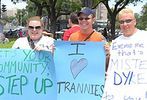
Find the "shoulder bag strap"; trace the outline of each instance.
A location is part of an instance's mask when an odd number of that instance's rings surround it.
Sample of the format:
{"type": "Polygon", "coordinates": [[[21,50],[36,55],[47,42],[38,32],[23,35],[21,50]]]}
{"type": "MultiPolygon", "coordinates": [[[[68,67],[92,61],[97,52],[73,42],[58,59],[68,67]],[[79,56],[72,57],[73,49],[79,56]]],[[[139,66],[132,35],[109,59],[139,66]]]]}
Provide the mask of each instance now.
{"type": "Polygon", "coordinates": [[[85,41],[89,39],[94,32],[94,31],[88,35],[84,40],[85,41]]]}

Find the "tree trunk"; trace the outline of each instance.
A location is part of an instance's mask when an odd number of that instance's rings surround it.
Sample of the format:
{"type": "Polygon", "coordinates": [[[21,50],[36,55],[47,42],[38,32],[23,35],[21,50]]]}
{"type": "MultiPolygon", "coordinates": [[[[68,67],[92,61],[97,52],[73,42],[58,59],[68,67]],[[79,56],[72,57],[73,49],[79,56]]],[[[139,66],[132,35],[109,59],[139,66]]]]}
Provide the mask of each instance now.
{"type": "Polygon", "coordinates": [[[37,6],[37,10],[36,15],[38,16],[42,16],[42,11],[43,7],[41,6],[37,6]]]}
{"type": "Polygon", "coordinates": [[[54,38],[57,39],[56,30],[56,20],[52,20],[51,23],[51,27],[50,25],[51,30],[51,34],[52,32],[54,34],[54,38]]]}
{"type": "Polygon", "coordinates": [[[56,28],[57,17],[55,11],[53,7],[50,11],[50,16],[49,14],[50,18],[50,29],[51,33],[55,34],[54,35],[54,38],[57,39],[56,34],[55,33],[57,29],[56,28]]]}
{"type": "Polygon", "coordinates": [[[111,18],[110,25],[111,23],[111,34],[110,37],[111,35],[110,40],[116,39],[115,38],[115,25],[116,19],[116,15],[112,15],[111,18]]]}

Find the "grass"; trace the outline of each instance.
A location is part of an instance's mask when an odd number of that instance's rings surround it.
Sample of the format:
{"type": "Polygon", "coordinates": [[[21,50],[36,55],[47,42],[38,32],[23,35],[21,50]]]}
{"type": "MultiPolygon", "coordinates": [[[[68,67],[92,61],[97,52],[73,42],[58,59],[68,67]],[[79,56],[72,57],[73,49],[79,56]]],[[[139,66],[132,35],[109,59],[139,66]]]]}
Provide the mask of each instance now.
{"type": "Polygon", "coordinates": [[[8,43],[2,44],[0,42],[0,48],[11,48],[14,43],[16,39],[17,38],[10,38],[8,43]]]}

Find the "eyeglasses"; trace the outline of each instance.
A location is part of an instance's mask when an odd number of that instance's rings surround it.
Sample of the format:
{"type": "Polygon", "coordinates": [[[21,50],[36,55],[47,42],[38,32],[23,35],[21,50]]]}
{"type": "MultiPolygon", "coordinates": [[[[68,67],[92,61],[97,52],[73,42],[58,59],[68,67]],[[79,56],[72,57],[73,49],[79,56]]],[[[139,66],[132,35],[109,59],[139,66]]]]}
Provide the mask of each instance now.
{"type": "Polygon", "coordinates": [[[133,19],[127,19],[125,20],[120,20],[119,23],[122,24],[126,23],[130,23],[133,19]]]}
{"type": "Polygon", "coordinates": [[[85,18],[79,17],[78,19],[82,21],[83,20],[88,20],[91,19],[87,17],[85,18]]]}
{"type": "Polygon", "coordinates": [[[34,29],[38,30],[41,29],[41,26],[29,26],[28,28],[32,30],[34,29]]]}

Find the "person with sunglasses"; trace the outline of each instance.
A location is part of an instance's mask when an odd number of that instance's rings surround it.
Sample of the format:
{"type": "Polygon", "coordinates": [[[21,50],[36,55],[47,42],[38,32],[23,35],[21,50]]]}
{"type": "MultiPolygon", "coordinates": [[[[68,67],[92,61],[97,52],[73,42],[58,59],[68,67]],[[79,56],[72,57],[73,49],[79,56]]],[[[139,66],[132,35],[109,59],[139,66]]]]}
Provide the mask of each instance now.
{"type": "Polygon", "coordinates": [[[86,7],[84,8],[79,12],[78,12],[77,16],[78,14],[78,18],[80,29],[80,31],[78,31],[70,35],[69,41],[91,41],[95,42],[98,41],[102,41],[104,40],[104,36],[100,33],[98,32],[94,29],[93,28],[93,24],[95,21],[96,20],[95,15],[95,11],[90,8],[86,7]]]}
{"type": "MultiPolygon", "coordinates": [[[[147,31],[141,30],[140,31],[137,27],[136,29],[136,24],[137,24],[135,16],[133,10],[129,8],[125,8],[123,9],[119,12],[117,17],[118,17],[119,24],[120,28],[120,33],[118,34],[122,34],[120,36],[113,40],[112,40],[111,44],[116,43],[114,42],[126,41],[130,42],[131,41],[136,41],[140,39],[140,37],[143,41],[145,36],[146,37],[147,37],[146,34],[147,36],[147,31]]],[[[109,57],[111,53],[111,51],[110,53],[111,49],[109,52],[109,57]]],[[[108,61],[109,63],[109,60],[108,61]]]]}
{"type": "Polygon", "coordinates": [[[30,17],[27,22],[27,28],[28,36],[26,37],[22,37],[17,39],[13,45],[12,48],[23,49],[34,49],[40,51],[40,50],[44,50],[53,52],[52,48],[54,43],[54,39],[50,37],[46,36],[43,35],[43,23],[39,16],[32,16],[34,17],[30,17]]]}
{"type": "Polygon", "coordinates": [[[115,39],[118,40],[122,40],[135,39],[139,37],[143,33],[147,34],[147,32],[142,30],[138,30],[140,29],[136,28],[136,24],[137,24],[135,16],[133,10],[129,8],[124,8],[126,9],[123,9],[119,12],[118,17],[120,27],[121,33],[119,34],[123,34],[117,38],[115,39]]]}
{"type": "Polygon", "coordinates": [[[146,66],[146,55],[147,51],[146,53],[147,44],[146,46],[147,38],[146,40],[147,35],[147,31],[141,30],[136,27],[137,22],[134,14],[133,10],[129,8],[123,8],[118,14],[118,19],[120,27],[120,31],[122,35],[113,40],[112,40],[110,52],[110,60],[107,73],[106,72],[107,75],[104,88],[104,92],[101,100],[105,100],[109,98],[111,98],[114,100],[124,100],[124,98],[132,98],[136,96],[136,97],[140,97],[140,99],[145,100],[142,94],[146,93],[144,91],[144,87],[146,84],[146,68],[143,68],[143,66],[146,66]],[[131,76],[131,78],[128,78],[129,74],[133,74],[131,76]],[[126,81],[124,81],[124,80],[126,77],[126,81]],[[129,79],[129,83],[127,80],[127,79],[129,79]],[[126,74],[127,72],[128,76],[126,74]]]}
{"type": "Polygon", "coordinates": [[[99,42],[105,42],[104,49],[105,47],[106,55],[106,71],[108,66],[109,61],[108,63],[109,55],[109,48],[110,50],[109,46],[110,47],[107,42],[105,38],[102,34],[98,32],[93,28],[93,24],[95,21],[96,20],[95,15],[95,10],[91,10],[93,9],[87,7],[83,8],[80,12],[78,12],[77,16],[78,14],[78,18],[80,29],[80,30],[76,32],[71,34],[69,40],[70,41],[84,41],[99,42]]]}

